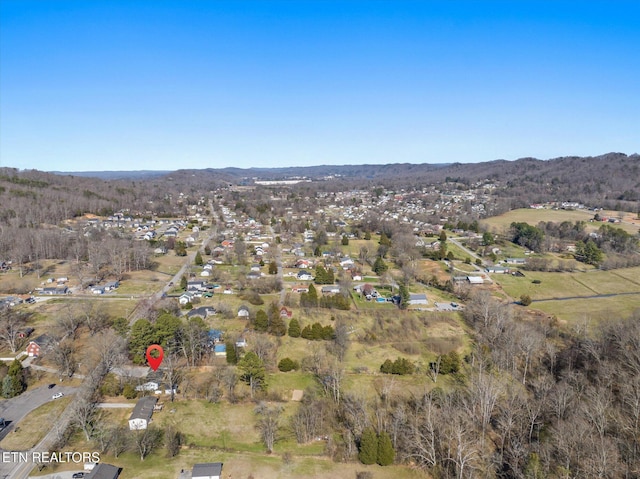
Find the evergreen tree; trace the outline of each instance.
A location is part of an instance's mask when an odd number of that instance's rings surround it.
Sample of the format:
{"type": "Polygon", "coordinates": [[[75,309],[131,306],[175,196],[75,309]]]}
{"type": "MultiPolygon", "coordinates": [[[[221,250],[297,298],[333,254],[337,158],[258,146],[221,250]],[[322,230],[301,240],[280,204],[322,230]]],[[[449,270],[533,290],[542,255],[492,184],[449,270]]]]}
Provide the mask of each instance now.
{"type": "Polygon", "coordinates": [[[343,235],[341,240],[341,244],[344,246],[350,245],[349,244],[349,239],[347,235],[343,235]]]}
{"type": "Polygon", "coordinates": [[[385,232],[382,232],[380,238],[379,244],[382,246],[391,247],[392,244],[390,239],[385,232]]]}
{"type": "Polygon", "coordinates": [[[241,379],[247,383],[250,387],[251,395],[252,399],[254,396],[254,392],[258,389],[266,389],[266,370],[262,360],[257,355],[255,352],[249,351],[242,359],[238,361],[238,366],[243,373],[241,379]]]}
{"type": "Polygon", "coordinates": [[[226,351],[226,362],[233,365],[237,364],[238,360],[238,357],[234,341],[230,340],[225,341],[226,351]]]}
{"type": "Polygon", "coordinates": [[[388,266],[387,265],[384,261],[381,256],[378,256],[375,261],[372,269],[377,275],[381,275],[382,274],[388,270],[388,266]]]}
{"type": "Polygon", "coordinates": [[[144,364],[146,360],[145,355],[147,347],[152,344],[157,344],[157,338],[154,326],[146,319],[139,319],[132,326],[128,342],[129,346],[129,353],[132,359],[135,364],[144,364]]]}
{"type": "Polygon", "coordinates": [[[404,358],[398,358],[393,362],[392,369],[392,373],[399,375],[405,375],[412,374],[415,370],[415,366],[408,359],[404,358]]]}
{"type": "Polygon", "coordinates": [[[364,237],[364,239],[368,241],[371,240],[371,233],[368,231],[366,231],[364,237]]]}
{"type": "Polygon", "coordinates": [[[312,340],[314,339],[313,336],[312,328],[309,324],[303,328],[301,332],[301,336],[303,339],[312,340]]]}
{"type": "Polygon", "coordinates": [[[310,283],[308,293],[307,297],[308,297],[309,306],[313,307],[317,307],[318,302],[318,298],[317,291],[314,285],[310,283]]]}
{"type": "Polygon", "coordinates": [[[255,330],[261,332],[266,332],[269,326],[269,322],[267,314],[264,310],[260,309],[256,314],[254,325],[255,330]]]}
{"type": "Polygon", "coordinates": [[[317,322],[314,322],[311,329],[312,331],[312,339],[315,340],[322,340],[323,338],[323,328],[321,324],[317,322]]]}
{"type": "Polygon", "coordinates": [[[283,319],[279,316],[278,316],[269,322],[268,332],[276,336],[284,336],[287,332],[287,328],[285,323],[283,319]]]}
{"type": "Polygon", "coordinates": [[[406,309],[409,305],[410,298],[410,294],[406,284],[401,284],[399,287],[399,294],[401,299],[399,304],[399,308],[403,310],[406,309]]]}
{"type": "Polygon", "coordinates": [[[202,266],[204,262],[202,257],[200,251],[197,251],[194,261],[195,265],[200,266],[202,266]]]}
{"type": "Polygon", "coordinates": [[[452,374],[458,372],[460,368],[461,360],[459,355],[456,351],[452,351],[441,357],[440,372],[442,374],[452,374]]]}
{"type": "Polygon", "coordinates": [[[382,466],[387,466],[393,464],[395,457],[395,452],[390,438],[388,434],[384,431],[379,434],[377,442],[377,463],[382,466]]]}
{"type": "Polygon", "coordinates": [[[360,445],[358,457],[361,462],[366,465],[371,465],[377,463],[378,449],[378,440],[375,431],[371,428],[366,428],[363,432],[360,441],[360,445]]]}
{"type": "Polygon", "coordinates": [[[181,277],[180,284],[180,288],[184,290],[186,290],[188,281],[186,275],[184,275],[181,277]]]}
{"type": "Polygon", "coordinates": [[[322,339],[325,340],[330,340],[334,339],[335,335],[335,333],[334,328],[330,325],[328,325],[322,328],[322,339]]]}
{"type": "Polygon", "coordinates": [[[13,390],[13,385],[12,378],[8,375],[3,378],[2,385],[2,396],[5,398],[9,398],[14,397],[13,390]]]}
{"type": "Polygon", "coordinates": [[[288,331],[288,335],[291,337],[296,338],[300,337],[301,333],[300,323],[297,319],[293,318],[290,322],[289,324],[288,331]]]}
{"type": "Polygon", "coordinates": [[[380,367],[380,371],[383,373],[388,374],[392,374],[393,370],[393,362],[389,359],[388,359],[384,361],[384,362],[380,367]]]}
{"type": "Polygon", "coordinates": [[[271,261],[269,264],[268,271],[269,274],[273,275],[277,274],[278,270],[278,267],[275,261],[271,261]]]}
{"type": "Polygon", "coordinates": [[[182,325],[181,320],[177,317],[169,313],[163,313],[158,318],[154,327],[155,331],[155,335],[157,343],[164,347],[172,342],[177,336],[177,334],[182,325]]]}

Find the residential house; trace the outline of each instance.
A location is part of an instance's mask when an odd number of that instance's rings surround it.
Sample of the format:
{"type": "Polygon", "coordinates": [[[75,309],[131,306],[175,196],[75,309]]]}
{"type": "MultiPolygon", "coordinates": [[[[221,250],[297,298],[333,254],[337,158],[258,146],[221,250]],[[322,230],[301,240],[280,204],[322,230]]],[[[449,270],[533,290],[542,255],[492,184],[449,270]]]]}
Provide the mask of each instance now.
{"type": "Polygon", "coordinates": [[[192,319],[190,318],[199,317],[205,319],[210,316],[217,314],[215,308],[208,306],[200,306],[202,307],[195,308],[191,310],[187,313],[187,318],[192,319]]]}
{"type": "Polygon", "coordinates": [[[480,276],[467,276],[466,278],[470,285],[471,284],[473,285],[478,284],[482,284],[484,283],[484,279],[480,276]]]}
{"type": "Polygon", "coordinates": [[[214,347],[214,355],[219,357],[224,356],[226,356],[226,345],[224,344],[215,344],[214,347]]]}
{"type": "Polygon", "coordinates": [[[223,463],[218,462],[216,463],[205,463],[195,464],[192,471],[191,476],[192,479],[222,479],[222,471],[223,463]]]}
{"type": "Polygon", "coordinates": [[[139,385],[135,387],[135,390],[139,392],[150,391],[154,391],[158,390],[159,386],[159,382],[150,381],[139,385]]]}
{"type": "Polygon", "coordinates": [[[308,293],[309,289],[309,286],[307,285],[296,285],[291,288],[292,292],[297,293],[308,293]]]}
{"type": "Polygon", "coordinates": [[[324,294],[335,294],[340,292],[340,287],[337,285],[325,285],[327,286],[322,286],[321,291],[324,294]]]}
{"type": "Polygon", "coordinates": [[[409,305],[426,305],[428,302],[426,294],[422,293],[410,293],[409,298],[409,305]]]}
{"type": "Polygon", "coordinates": [[[129,419],[129,430],[140,430],[147,429],[149,423],[150,423],[154,408],[157,402],[157,397],[147,396],[142,398],[137,402],[129,419]]]}
{"type": "Polygon", "coordinates": [[[187,291],[202,291],[206,289],[206,282],[197,280],[195,281],[188,281],[187,284],[187,291]]]}
{"type": "Polygon", "coordinates": [[[489,273],[500,274],[507,274],[509,271],[509,269],[504,267],[496,266],[489,266],[484,270],[489,273]]]}
{"type": "Polygon", "coordinates": [[[61,286],[59,287],[46,287],[41,290],[41,294],[46,295],[60,295],[69,294],[70,292],[67,286],[61,286]]]}
{"type": "Polygon", "coordinates": [[[85,479],[117,479],[119,476],[122,469],[116,466],[105,463],[99,462],[93,468],[86,476],[85,474],[85,479]]]}
{"type": "Polygon", "coordinates": [[[296,276],[297,280],[304,281],[311,281],[313,278],[312,274],[305,270],[300,270],[296,276]]]}
{"type": "Polygon", "coordinates": [[[191,302],[195,296],[192,291],[188,291],[180,295],[180,296],[178,300],[180,305],[185,305],[191,302]]]}
{"type": "Polygon", "coordinates": [[[283,305],[280,309],[280,317],[284,319],[289,319],[291,318],[293,313],[284,306],[283,305]]]}
{"type": "Polygon", "coordinates": [[[32,340],[28,344],[26,348],[26,352],[29,357],[37,357],[44,353],[52,339],[47,335],[43,334],[32,340]]]}
{"type": "Polygon", "coordinates": [[[507,258],[506,261],[507,264],[521,265],[525,265],[526,263],[526,258],[507,258]]]}
{"type": "Polygon", "coordinates": [[[249,312],[249,308],[247,306],[243,305],[239,307],[238,311],[237,316],[243,318],[248,318],[250,314],[249,312]]]}

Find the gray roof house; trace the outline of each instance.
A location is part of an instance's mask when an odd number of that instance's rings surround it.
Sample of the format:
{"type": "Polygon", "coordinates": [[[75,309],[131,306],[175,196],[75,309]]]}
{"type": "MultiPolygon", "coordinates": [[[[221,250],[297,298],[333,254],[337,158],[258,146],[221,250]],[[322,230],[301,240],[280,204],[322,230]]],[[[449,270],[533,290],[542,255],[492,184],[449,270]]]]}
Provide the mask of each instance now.
{"type": "Polygon", "coordinates": [[[85,477],[85,479],[117,479],[120,473],[121,469],[115,466],[109,464],[103,463],[97,463],[94,467],[85,477]]]}
{"type": "Polygon", "coordinates": [[[422,293],[412,293],[410,294],[409,303],[411,305],[425,305],[428,303],[427,296],[426,294],[422,293]]]}
{"type": "Polygon", "coordinates": [[[152,396],[148,396],[140,399],[136,404],[129,419],[129,426],[130,430],[139,430],[146,429],[151,420],[154,408],[158,399],[152,396]]]}
{"type": "Polygon", "coordinates": [[[192,475],[191,474],[192,479],[220,479],[222,476],[222,471],[223,463],[218,462],[216,463],[206,463],[196,464],[193,466],[192,475]]]}

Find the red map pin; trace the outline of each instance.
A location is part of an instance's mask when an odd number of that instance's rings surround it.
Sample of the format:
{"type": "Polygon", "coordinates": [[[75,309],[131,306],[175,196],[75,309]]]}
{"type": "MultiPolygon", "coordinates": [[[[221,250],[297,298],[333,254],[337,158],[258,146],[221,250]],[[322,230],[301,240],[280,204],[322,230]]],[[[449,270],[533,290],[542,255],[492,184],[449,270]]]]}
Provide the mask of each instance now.
{"type": "Polygon", "coordinates": [[[163,349],[160,345],[154,344],[148,347],[146,351],[146,355],[147,361],[150,367],[155,371],[158,369],[163,359],[164,354],[163,349]],[[151,353],[153,351],[157,351],[157,356],[154,357],[151,353]]]}

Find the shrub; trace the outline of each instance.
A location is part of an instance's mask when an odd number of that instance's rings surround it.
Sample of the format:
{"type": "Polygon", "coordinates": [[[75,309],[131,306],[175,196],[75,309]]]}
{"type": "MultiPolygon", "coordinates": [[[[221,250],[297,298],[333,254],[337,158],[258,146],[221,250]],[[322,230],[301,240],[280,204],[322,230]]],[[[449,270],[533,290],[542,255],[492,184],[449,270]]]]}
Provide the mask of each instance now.
{"type": "Polygon", "coordinates": [[[288,372],[290,371],[299,369],[300,365],[298,362],[287,357],[288,358],[283,358],[278,364],[278,369],[282,372],[288,372]]]}
{"type": "Polygon", "coordinates": [[[520,296],[520,304],[523,306],[529,306],[532,302],[531,296],[524,294],[520,296]]]}
{"type": "Polygon", "coordinates": [[[134,399],[136,398],[138,394],[133,385],[132,385],[128,383],[124,385],[122,395],[127,399],[134,399]]]}

